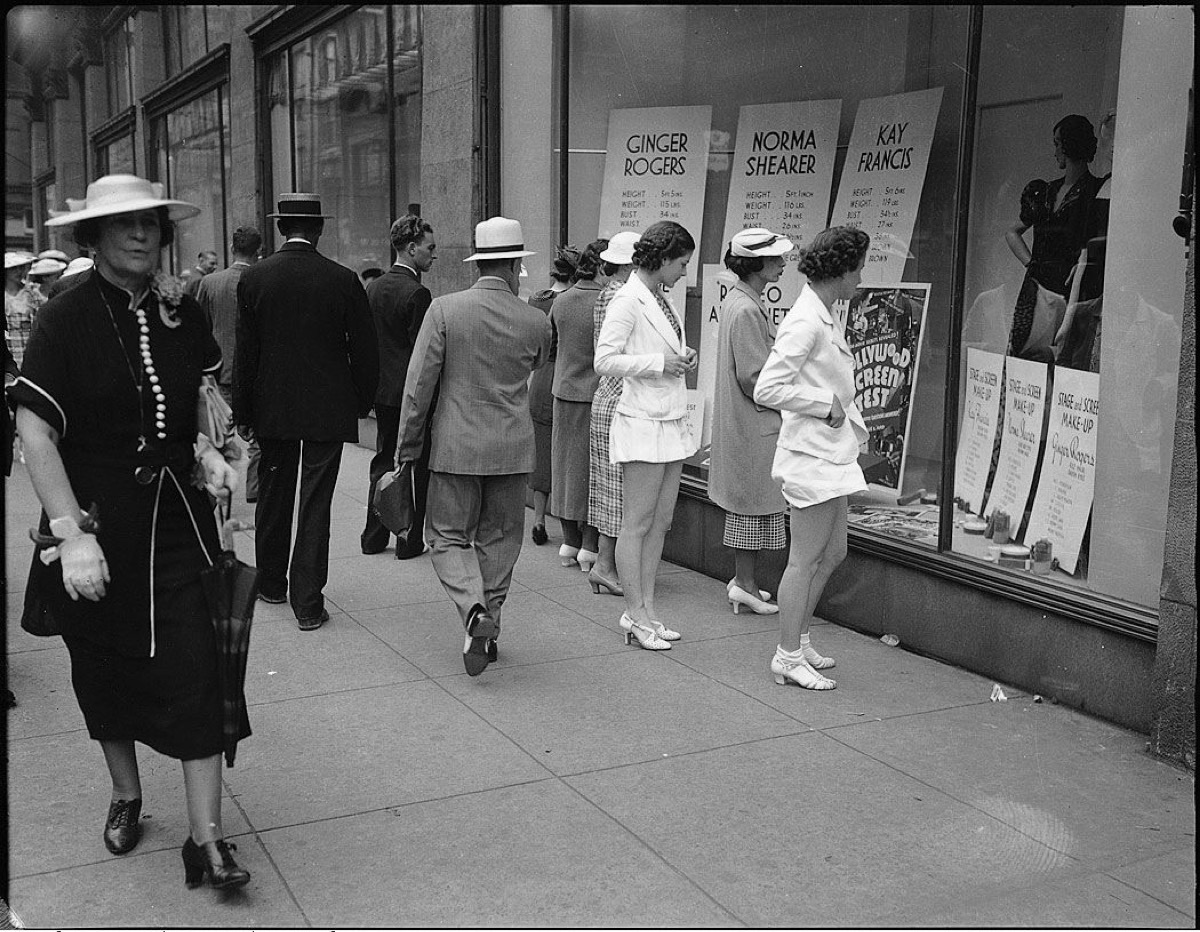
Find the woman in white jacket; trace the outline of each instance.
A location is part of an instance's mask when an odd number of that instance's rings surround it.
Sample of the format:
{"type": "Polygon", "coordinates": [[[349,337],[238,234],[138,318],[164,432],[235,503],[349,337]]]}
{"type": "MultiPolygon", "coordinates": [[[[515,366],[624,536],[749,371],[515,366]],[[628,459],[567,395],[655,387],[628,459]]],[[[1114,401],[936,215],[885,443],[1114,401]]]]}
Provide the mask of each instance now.
{"type": "Polygon", "coordinates": [[[664,626],[656,615],[654,595],[656,574],[666,533],[672,519],[683,461],[697,451],[700,439],[692,435],[686,420],[686,373],[696,369],[696,352],[685,345],[682,318],[663,293],[683,277],[696,245],[688,230],[670,220],[651,225],[634,245],[633,273],[609,303],[594,354],[594,369],[601,376],[623,377],[622,393],[610,429],[610,460],[623,469],[623,519],[614,554],[627,608],[620,621],[627,642],[652,650],[667,650],[680,634],[664,626]]]}
{"type": "Polygon", "coordinates": [[[852,299],[859,284],[870,241],[866,233],[851,227],[835,227],[818,234],[801,254],[799,269],[809,280],[781,326],[753,393],[755,402],[782,411],[782,423],[772,470],[790,507],[791,548],[778,595],[781,640],[770,665],[777,684],[822,690],[835,688],[836,682],[817,671],[835,666],[833,658],[821,656],[810,644],[809,630],[816,605],[833,570],[844,560],[847,552],[847,495],[868,488],[857,462],[860,444],[867,440],[868,432],[855,402],[854,360],[844,338],[844,325],[831,313],[835,303],[852,299]]]}

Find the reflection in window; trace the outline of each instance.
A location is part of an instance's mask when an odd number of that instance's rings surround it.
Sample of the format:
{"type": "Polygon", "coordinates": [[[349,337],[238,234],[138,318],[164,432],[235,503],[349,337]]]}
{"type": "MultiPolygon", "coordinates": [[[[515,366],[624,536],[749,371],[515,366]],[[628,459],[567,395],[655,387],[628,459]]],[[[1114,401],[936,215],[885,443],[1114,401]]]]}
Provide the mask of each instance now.
{"type": "Polygon", "coordinates": [[[159,180],[164,182],[170,195],[201,207],[202,214],[179,225],[172,250],[173,266],[176,270],[189,267],[200,251],[211,250],[224,257],[227,238],[225,224],[228,213],[227,180],[230,168],[227,129],[229,122],[228,99],[223,85],[195,98],[154,121],[151,143],[159,180]]]}
{"type": "Polygon", "coordinates": [[[333,218],[327,221],[321,250],[354,270],[391,264],[388,237],[394,196],[397,214],[405,212],[411,202],[419,202],[421,78],[419,8],[413,4],[363,7],[277,54],[267,62],[267,111],[270,130],[273,191],[311,191],[320,195],[324,212],[333,218]],[[389,107],[395,116],[395,158],[388,156],[389,107]],[[393,58],[389,67],[388,46],[393,46],[393,58]]]}
{"type": "Polygon", "coordinates": [[[134,88],[136,83],[133,28],[134,17],[130,16],[104,37],[104,58],[109,118],[131,106],[134,99],[134,88]]]}
{"type": "Polygon", "coordinates": [[[97,147],[96,154],[97,177],[109,174],[126,173],[137,174],[137,169],[135,153],[135,135],[131,132],[108,143],[97,147]]]}

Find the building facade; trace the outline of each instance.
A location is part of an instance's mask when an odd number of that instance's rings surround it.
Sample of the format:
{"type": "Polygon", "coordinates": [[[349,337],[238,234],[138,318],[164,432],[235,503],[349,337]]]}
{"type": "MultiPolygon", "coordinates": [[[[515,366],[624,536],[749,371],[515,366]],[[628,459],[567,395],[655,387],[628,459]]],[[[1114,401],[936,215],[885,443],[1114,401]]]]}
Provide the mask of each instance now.
{"type": "MultiPolygon", "coordinates": [[[[415,209],[436,227],[441,258],[429,280],[436,295],[468,285],[473,223],[496,212],[521,219],[530,250],[528,288],[547,283],[552,248],[675,217],[696,237],[695,275],[675,294],[702,360],[693,385],[697,428],[706,439],[724,244],[738,228],[769,225],[800,243],[828,224],[859,224],[874,237],[862,298],[845,308],[872,438],[861,460],[872,488],[851,501],[851,557],[828,586],[822,615],[1148,733],[1156,751],[1194,766],[1195,593],[1194,266],[1190,232],[1194,20],[1191,8],[1172,6],[439,5],[24,7],[9,13],[8,163],[29,162],[5,214],[32,213],[29,246],[65,248],[41,223],[104,172],[136,171],[205,210],[182,227],[165,263],[179,272],[206,248],[226,257],[230,233],[247,222],[274,236],[266,216],[283,190],[317,191],[329,215],[321,250],[354,270],[388,264],[390,219],[415,209]],[[1079,186],[1064,154],[1083,116],[1096,140],[1079,186]],[[982,527],[999,513],[1007,517],[1009,542],[982,527]]],[[[707,442],[688,464],[667,558],[727,579],[733,555],[720,545],[723,516],[707,497],[707,442]]],[[[777,323],[802,284],[792,272],[768,298],[777,323]]]]}

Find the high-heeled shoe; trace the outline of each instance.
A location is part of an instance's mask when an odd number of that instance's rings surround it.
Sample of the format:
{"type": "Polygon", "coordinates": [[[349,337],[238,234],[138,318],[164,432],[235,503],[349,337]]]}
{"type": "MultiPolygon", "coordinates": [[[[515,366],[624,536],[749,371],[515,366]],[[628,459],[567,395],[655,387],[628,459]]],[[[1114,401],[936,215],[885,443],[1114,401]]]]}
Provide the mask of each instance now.
{"type": "Polygon", "coordinates": [[[588,580],[594,594],[599,594],[602,586],[611,594],[620,597],[624,595],[623,587],[615,580],[611,580],[605,577],[592,568],[588,573],[588,580]]]}
{"type": "Polygon", "coordinates": [[[570,567],[578,564],[577,555],[580,553],[579,548],[573,547],[565,543],[560,546],[559,553],[561,565],[565,567],[570,567]]]}
{"type": "Polygon", "coordinates": [[[732,586],[728,591],[728,599],[734,615],[739,614],[742,607],[749,608],[753,613],[763,615],[775,614],[779,612],[778,605],[769,603],[746,592],[737,586],[732,586]]]}
{"type": "Polygon", "coordinates": [[[236,850],[236,845],[223,839],[198,845],[189,836],[182,847],[182,858],[185,870],[185,883],[188,888],[199,887],[206,879],[214,889],[227,889],[243,886],[250,881],[250,873],[237,865],[229,851],[236,850]]]}
{"type": "Polygon", "coordinates": [[[140,814],[143,801],[139,798],[130,800],[117,800],[110,803],[103,834],[104,844],[112,854],[121,855],[131,851],[137,844],[141,837],[140,814]]]}
{"type": "MultiPolygon", "coordinates": [[[[772,597],[771,593],[767,590],[759,589],[759,597],[764,601],[770,601],[772,597]]],[[[728,581],[726,586],[727,592],[734,586],[737,577],[728,581]]]]}
{"type": "Polygon", "coordinates": [[[534,544],[539,546],[548,542],[548,536],[544,524],[538,524],[532,525],[531,534],[531,538],[534,544]]]}
{"type": "Polygon", "coordinates": [[[660,622],[652,619],[649,623],[654,629],[657,635],[664,640],[669,641],[676,641],[680,640],[682,636],[680,633],[666,627],[660,622]]]}
{"type": "Polygon", "coordinates": [[[598,553],[581,548],[578,552],[576,559],[582,572],[586,573],[590,571],[592,567],[598,559],[598,553]]]}
{"type": "Polygon", "coordinates": [[[804,660],[791,662],[783,660],[777,653],[772,659],[770,666],[776,684],[781,685],[793,684],[809,690],[830,690],[836,688],[836,681],[817,672],[804,660]]]}
{"type": "Polygon", "coordinates": [[[640,647],[650,650],[667,650],[671,648],[671,644],[659,636],[653,627],[637,622],[626,613],[622,614],[619,624],[624,633],[625,644],[630,645],[636,640],[640,647]]]}

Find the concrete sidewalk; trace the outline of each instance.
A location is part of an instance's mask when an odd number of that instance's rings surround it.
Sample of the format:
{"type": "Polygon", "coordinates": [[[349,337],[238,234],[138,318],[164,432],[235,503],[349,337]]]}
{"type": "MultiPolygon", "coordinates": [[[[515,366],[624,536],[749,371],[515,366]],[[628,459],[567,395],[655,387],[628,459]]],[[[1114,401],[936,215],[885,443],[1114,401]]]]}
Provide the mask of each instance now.
{"type": "MultiPolygon", "coordinates": [[[[1196,927],[1194,777],[1147,756],[1143,737],[1007,688],[1008,702],[990,702],[993,682],[827,623],[814,627],[814,644],[837,659],[837,690],[819,693],[775,686],[767,668],[778,634],[773,619],[729,613],[722,582],[664,563],[658,600],[685,639],[661,654],[624,646],[617,626],[622,600],[591,592],[580,572],[559,566],[556,537],[540,548],[526,540],[506,609],[500,661],[477,679],[464,675],[457,618],[426,557],[404,562],[359,554],[369,452],[347,445],[335,502],[328,625],[300,633],[287,606],[257,605],[247,686],[253,732],[225,776],[225,827],[253,881],[235,894],[184,888],[179,849],[188,831],[179,765],[142,747],[145,836],[132,855],[109,856],[100,837],[110,789],[99,747],[88,739],[69,682],[69,660],[61,640],[30,638],[17,625],[37,506],[22,465],[7,486],[8,676],[20,704],[8,716],[10,904],[29,927],[684,927],[1005,926],[1196,927]]],[[[238,550],[252,561],[254,544],[246,532],[238,550]]]]}

